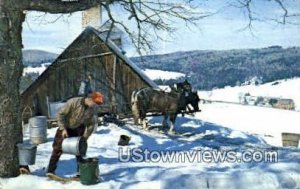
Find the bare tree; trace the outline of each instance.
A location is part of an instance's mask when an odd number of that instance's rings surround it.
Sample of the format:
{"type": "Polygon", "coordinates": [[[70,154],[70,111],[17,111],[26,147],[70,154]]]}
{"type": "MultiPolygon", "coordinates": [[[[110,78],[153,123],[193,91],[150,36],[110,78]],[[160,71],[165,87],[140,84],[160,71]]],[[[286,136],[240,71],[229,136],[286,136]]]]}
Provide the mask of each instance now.
{"type": "Polygon", "coordinates": [[[177,29],[174,27],[175,17],[177,22],[182,20],[186,26],[192,25],[195,26],[197,25],[197,21],[206,17],[213,15],[213,13],[201,11],[198,6],[192,4],[191,1],[182,1],[181,3],[162,1],[164,2],[156,1],[126,0],[117,1],[126,14],[127,21],[121,20],[119,15],[115,15],[108,4],[102,3],[102,5],[106,11],[109,19],[108,21],[111,23],[111,29],[116,25],[120,27],[124,31],[127,33],[132,43],[140,54],[142,52],[147,52],[153,50],[153,42],[159,40],[164,40],[161,36],[161,32],[168,32],[169,34],[173,33],[177,29]],[[132,22],[137,27],[133,29],[128,26],[128,22],[132,22]]]}
{"type": "Polygon", "coordinates": [[[299,20],[300,16],[300,12],[292,12],[291,10],[294,5],[299,6],[299,2],[298,2],[291,0],[262,0],[264,1],[256,0],[237,0],[233,1],[229,1],[228,5],[239,9],[244,10],[244,12],[247,18],[248,22],[244,28],[242,29],[252,31],[252,27],[253,29],[254,22],[265,22],[281,24],[285,24],[300,25],[300,21],[299,20]],[[267,2],[269,6],[272,6],[277,7],[278,12],[273,12],[272,16],[265,13],[261,13],[255,9],[255,5],[259,3],[264,3],[262,2],[267,2]]]}
{"type": "MultiPolygon", "coordinates": [[[[18,176],[18,160],[16,144],[22,141],[22,134],[20,112],[20,105],[19,84],[23,69],[22,60],[22,40],[21,36],[22,30],[22,23],[25,21],[26,11],[40,11],[50,13],[70,13],[85,10],[100,4],[104,7],[112,25],[118,24],[129,34],[132,41],[138,51],[152,49],[151,41],[155,41],[160,38],[160,31],[173,32],[175,28],[171,27],[176,18],[188,24],[196,24],[196,21],[210,15],[209,13],[199,11],[194,5],[203,1],[183,0],[170,1],[164,0],[0,0],[0,153],[0,177],[18,176]],[[123,20],[118,19],[118,13],[113,13],[111,7],[114,5],[121,6],[128,16],[127,20],[134,22],[136,29],[131,30],[123,20]]],[[[237,2],[248,10],[249,20],[252,21],[251,4],[255,0],[232,0],[232,2],[237,2]]],[[[282,0],[273,0],[281,7],[284,13],[282,22],[286,24],[286,19],[293,16],[298,16],[289,14],[282,0]]]]}
{"type": "Polygon", "coordinates": [[[172,27],[167,23],[163,16],[164,15],[172,17],[176,17],[188,23],[192,23],[203,16],[199,16],[194,12],[190,2],[174,3],[166,3],[159,0],[140,1],[134,0],[0,0],[0,150],[1,154],[0,159],[0,177],[18,175],[18,158],[16,144],[22,141],[22,134],[20,112],[20,105],[19,84],[23,69],[22,60],[22,40],[21,36],[22,30],[22,23],[25,21],[26,11],[40,11],[50,13],[71,13],[77,11],[82,11],[100,4],[107,10],[107,13],[113,24],[120,24],[129,34],[137,48],[141,50],[141,47],[150,48],[150,38],[147,37],[148,34],[146,29],[151,27],[156,31],[160,30],[171,31],[172,27]],[[113,5],[119,5],[132,15],[128,18],[136,20],[137,31],[131,31],[125,24],[114,17],[110,7],[113,5]]]}

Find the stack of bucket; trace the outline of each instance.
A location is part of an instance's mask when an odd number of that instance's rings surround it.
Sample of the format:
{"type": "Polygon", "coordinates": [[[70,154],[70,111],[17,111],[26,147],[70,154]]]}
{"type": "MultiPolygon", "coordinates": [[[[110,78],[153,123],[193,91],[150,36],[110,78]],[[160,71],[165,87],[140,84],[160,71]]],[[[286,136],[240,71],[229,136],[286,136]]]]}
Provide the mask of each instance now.
{"type": "Polygon", "coordinates": [[[47,140],[47,120],[46,116],[37,116],[29,119],[30,135],[30,143],[20,143],[17,145],[18,149],[19,157],[19,161],[20,165],[24,165],[24,166],[28,165],[32,165],[36,162],[35,161],[37,146],[38,144],[45,143],[47,140]]]}

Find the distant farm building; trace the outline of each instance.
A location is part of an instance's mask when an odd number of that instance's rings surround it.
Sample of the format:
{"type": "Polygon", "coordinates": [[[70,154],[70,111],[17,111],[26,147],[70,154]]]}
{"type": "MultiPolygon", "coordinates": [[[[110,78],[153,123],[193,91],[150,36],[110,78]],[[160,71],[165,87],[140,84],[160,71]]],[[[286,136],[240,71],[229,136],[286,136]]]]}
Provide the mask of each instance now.
{"type": "Polygon", "coordinates": [[[276,98],[272,98],[269,100],[269,104],[270,103],[272,107],[281,109],[294,110],[295,110],[295,104],[293,100],[291,99],[286,99],[276,98]]]}
{"type": "Polygon", "coordinates": [[[126,115],[131,114],[131,93],[135,90],[144,87],[150,87],[157,88],[157,85],[151,80],[133,63],[132,63],[112,41],[106,40],[106,36],[91,27],[87,27],[65,50],[40,76],[36,81],[23,92],[21,96],[23,115],[32,116],[28,114],[50,116],[49,106],[49,102],[61,102],[78,95],[78,93],[81,81],[87,79],[88,76],[92,76],[91,84],[93,89],[100,91],[105,95],[105,102],[101,109],[102,112],[109,112],[121,115],[126,115]]]}
{"type": "Polygon", "coordinates": [[[245,95],[240,97],[240,103],[243,104],[259,106],[270,107],[281,109],[291,110],[295,110],[295,104],[293,100],[291,99],[287,99],[272,97],[253,96],[252,96],[248,93],[245,95]]]}

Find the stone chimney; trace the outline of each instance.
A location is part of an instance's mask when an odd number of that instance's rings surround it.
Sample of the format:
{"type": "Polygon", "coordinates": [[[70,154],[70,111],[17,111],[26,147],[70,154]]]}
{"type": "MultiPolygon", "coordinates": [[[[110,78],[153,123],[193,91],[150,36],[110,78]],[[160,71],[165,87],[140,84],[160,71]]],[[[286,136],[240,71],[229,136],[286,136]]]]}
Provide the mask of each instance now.
{"type": "Polygon", "coordinates": [[[84,29],[88,26],[91,26],[97,29],[102,25],[102,20],[101,7],[100,5],[89,9],[82,12],[82,29],[84,29]]]}
{"type": "Polygon", "coordinates": [[[102,23],[102,14],[101,7],[100,5],[89,9],[82,12],[82,30],[89,26],[93,27],[102,33],[102,34],[105,38],[108,34],[109,33],[110,34],[109,39],[113,41],[117,47],[118,46],[122,51],[122,37],[123,33],[120,29],[115,26],[112,29],[111,26],[111,22],[108,21],[103,24],[102,23]]]}

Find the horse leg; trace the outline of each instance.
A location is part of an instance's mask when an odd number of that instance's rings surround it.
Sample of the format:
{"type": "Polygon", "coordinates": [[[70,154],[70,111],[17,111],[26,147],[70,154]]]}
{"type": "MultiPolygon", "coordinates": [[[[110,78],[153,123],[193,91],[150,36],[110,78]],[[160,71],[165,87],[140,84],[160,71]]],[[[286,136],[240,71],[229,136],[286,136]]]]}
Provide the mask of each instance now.
{"type": "Polygon", "coordinates": [[[142,121],[141,118],[138,118],[138,125],[142,125],[142,121]]]}
{"type": "Polygon", "coordinates": [[[132,102],[132,111],[134,122],[135,125],[139,125],[140,123],[141,111],[140,111],[138,106],[138,102],[132,102]]]}
{"type": "Polygon", "coordinates": [[[168,116],[167,114],[163,114],[164,118],[162,124],[163,128],[167,128],[168,126],[168,124],[167,120],[168,116]]]}
{"type": "Polygon", "coordinates": [[[134,124],[137,125],[139,124],[139,120],[138,116],[134,115],[133,114],[134,124]]]}
{"type": "Polygon", "coordinates": [[[170,119],[171,125],[169,131],[170,134],[175,134],[176,133],[175,128],[175,122],[177,115],[178,114],[172,114],[170,115],[170,119]]]}
{"type": "Polygon", "coordinates": [[[143,128],[143,129],[148,130],[148,124],[146,116],[146,112],[145,111],[141,111],[141,118],[140,116],[142,124],[143,128]]]}
{"type": "Polygon", "coordinates": [[[148,123],[146,118],[144,118],[142,119],[143,129],[148,130],[149,128],[148,127],[148,123]]]}

